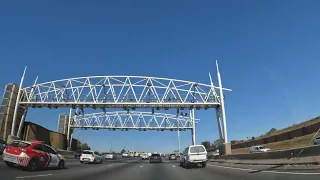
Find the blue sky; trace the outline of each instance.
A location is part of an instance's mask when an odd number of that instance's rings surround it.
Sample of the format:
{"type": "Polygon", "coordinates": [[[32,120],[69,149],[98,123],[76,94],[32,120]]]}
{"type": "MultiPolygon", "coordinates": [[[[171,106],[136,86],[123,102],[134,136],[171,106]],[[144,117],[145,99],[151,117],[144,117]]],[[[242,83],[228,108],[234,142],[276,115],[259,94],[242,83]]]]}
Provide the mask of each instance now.
{"type": "MultiPolygon", "coordinates": [[[[0,88],[4,89],[6,83],[13,82],[19,83],[24,66],[28,66],[24,87],[32,84],[36,76],[40,76],[38,82],[44,82],[66,78],[96,75],[136,75],[162,77],[209,83],[208,72],[212,73],[216,83],[215,59],[219,60],[220,69],[224,86],[234,91],[226,94],[226,111],[229,140],[240,139],[259,135],[274,127],[281,128],[318,116],[319,89],[318,70],[320,64],[319,57],[320,37],[319,32],[320,2],[315,0],[304,1],[292,0],[284,0],[256,1],[252,0],[238,1],[214,1],[210,0],[198,1],[170,1],[124,0],[120,1],[53,1],[49,2],[37,1],[2,2],[0,8],[0,57],[1,61],[0,88]]],[[[82,138],[97,150],[109,150],[112,141],[114,150],[119,150],[126,145],[127,149],[146,151],[169,151],[177,149],[177,132],[141,132],[135,131],[121,132],[101,131],[81,131],[82,138]]],[[[196,111],[196,117],[202,119],[197,128],[197,142],[218,139],[218,133],[214,110],[196,111]]],[[[68,109],[50,110],[38,109],[29,111],[27,120],[37,123],[56,131],[58,114],[68,112],[68,109]]],[[[181,133],[182,148],[191,143],[191,132],[181,133]]]]}

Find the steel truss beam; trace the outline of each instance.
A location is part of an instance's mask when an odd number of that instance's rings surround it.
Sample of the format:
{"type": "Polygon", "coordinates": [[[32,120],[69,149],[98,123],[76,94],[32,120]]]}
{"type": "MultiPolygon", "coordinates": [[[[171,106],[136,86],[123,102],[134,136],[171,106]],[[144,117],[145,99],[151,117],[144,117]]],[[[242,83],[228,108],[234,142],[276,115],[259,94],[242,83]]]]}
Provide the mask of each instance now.
{"type": "MultiPolygon", "coordinates": [[[[180,130],[190,129],[194,128],[192,119],[188,116],[179,116],[170,114],[158,113],[147,112],[131,111],[130,112],[126,111],[117,111],[115,112],[108,112],[96,113],[81,115],[77,115],[73,117],[73,121],[70,126],[73,128],[83,128],[106,129],[114,129],[133,130],[131,129],[140,130],[175,130],[179,129],[180,130]]],[[[196,124],[200,119],[195,119],[196,124]]]]}
{"type": "MultiPolygon", "coordinates": [[[[220,97],[216,90],[218,87],[210,85],[194,82],[162,78],[138,76],[93,76],[91,77],[83,77],[60,80],[37,84],[22,89],[22,96],[28,97],[20,100],[20,104],[25,104],[32,107],[42,107],[57,108],[62,107],[83,108],[87,107],[96,108],[168,108],[214,108],[220,104],[220,97]]],[[[230,89],[222,89],[230,91],[230,89]]]]}

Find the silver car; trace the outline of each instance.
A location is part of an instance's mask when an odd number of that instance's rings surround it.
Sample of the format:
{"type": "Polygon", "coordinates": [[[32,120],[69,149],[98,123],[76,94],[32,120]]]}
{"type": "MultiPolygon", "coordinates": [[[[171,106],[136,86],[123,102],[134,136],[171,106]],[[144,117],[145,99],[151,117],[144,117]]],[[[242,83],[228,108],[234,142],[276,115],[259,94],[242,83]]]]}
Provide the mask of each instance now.
{"type": "Polygon", "coordinates": [[[316,145],[320,144],[320,136],[318,137],[317,137],[313,140],[313,144],[316,145]]]}

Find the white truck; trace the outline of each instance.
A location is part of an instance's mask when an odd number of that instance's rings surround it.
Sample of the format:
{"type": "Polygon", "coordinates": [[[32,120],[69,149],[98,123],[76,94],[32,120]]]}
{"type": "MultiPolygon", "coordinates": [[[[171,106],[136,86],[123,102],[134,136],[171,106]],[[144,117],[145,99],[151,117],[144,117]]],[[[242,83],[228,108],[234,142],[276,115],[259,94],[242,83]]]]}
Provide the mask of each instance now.
{"type": "Polygon", "coordinates": [[[202,145],[191,145],[184,150],[180,159],[180,165],[188,169],[189,167],[190,169],[192,165],[201,165],[201,167],[206,167],[207,161],[208,161],[207,156],[207,152],[204,146],[202,145]]]}

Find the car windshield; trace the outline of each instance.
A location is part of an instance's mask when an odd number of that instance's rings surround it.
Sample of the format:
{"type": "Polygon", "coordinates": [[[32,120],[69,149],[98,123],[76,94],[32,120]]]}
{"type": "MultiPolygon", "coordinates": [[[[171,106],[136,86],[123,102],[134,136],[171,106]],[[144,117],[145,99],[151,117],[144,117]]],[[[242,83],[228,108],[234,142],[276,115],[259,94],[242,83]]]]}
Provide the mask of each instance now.
{"type": "Polygon", "coordinates": [[[175,156],[175,154],[170,154],[170,156],[175,156]]]}
{"type": "Polygon", "coordinates": [[[82,154],[93,154],[93,152],[87,151],[83,151],[82,154]]]}
{"type": "Polygon", "coordinates": [[[10,145],[10,146],[17,147],[26,147],[30,146],[30,144],[25,142],[19,141],[15,141],[11,144],[10,145]]]}
{"type": "Polygon", "coordinates": [[[190,148],[190,153],[198,153],[205,152],[205,149],[201,146],[194,146],[190,148]]]}
{"type": "Polygon", "coordinates": [[[152,154],[153,157],[160,157],[160,154],[152,154]]]}

